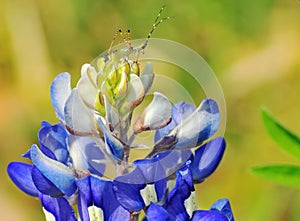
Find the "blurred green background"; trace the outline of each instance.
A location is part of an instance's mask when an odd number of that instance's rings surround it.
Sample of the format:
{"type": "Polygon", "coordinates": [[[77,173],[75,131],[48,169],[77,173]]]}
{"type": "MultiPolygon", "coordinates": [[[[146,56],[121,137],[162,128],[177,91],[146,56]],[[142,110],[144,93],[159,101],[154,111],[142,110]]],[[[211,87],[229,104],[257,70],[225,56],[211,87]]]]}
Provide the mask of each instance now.
{"type": "Polygon", "coordinates": [[[166,3],[167,7],[164,13],[175,17],[159,27],[152,37],[169,39],[185,44],[203,56],[215,72],[223,88],[227,106],[227,123],[226,136],[228,144],[224,159],[215,174],[197,188],[199,208],[208,208],[217,198],[228,197],[231,201],[236,220],[248,221],[267,220],[300,220],[300,190],[276,185],[257,177],[248,171],[251,166],[275,162],[286,162],[295,163],[295,159],[285,153],[268,137],[261,122],[260,111],[261,105],[267,106],[282,123],[300,135],[300,119],[299,115],[300,105],[300,2],[295,0],[225,0],[213,1],[209,0],[163,1],[153,0],[149,1],[125,0],[110,1],[106,0],[67,0],[63,1],[19,0],[0,0],[0,152],[0,204],[1,220],[21,221],[44,220],[39,201],[31,198],[17,189],[7,177],[6,168],[9,161],[22,161],[21,155],[33,144],[37,142],[37,133],[41,120],[56,122],[54,112],[50,106],[49,85],[55,75],[64,71],[70,72],[74,81],[78,79],[82,63],[90,61],[108,47],[116,30],[131,28],[132,38],[145,38],[160,7],[166,3]]]}

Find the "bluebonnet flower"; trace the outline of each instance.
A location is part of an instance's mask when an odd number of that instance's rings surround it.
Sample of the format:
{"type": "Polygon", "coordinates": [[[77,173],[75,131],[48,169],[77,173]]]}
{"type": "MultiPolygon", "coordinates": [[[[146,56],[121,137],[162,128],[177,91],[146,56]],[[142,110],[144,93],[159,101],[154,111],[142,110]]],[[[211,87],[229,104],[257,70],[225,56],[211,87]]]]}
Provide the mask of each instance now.
{"type": "MultiPolygon", "coordinates": [[[[62,73],[53,80],[50,88],[51,100],[59,122],[53,125],[43,121],[38,135],[39,145],[34,144],[23,156],[33,163],[13,162],[9,164],[7,170],[12,181],[24,192],[40,199],[47,220],[63,221],[68,220],[108,220],[115,221],[136,220],[143,209],[146,215],[145,220],[225,220],[234,221],[228,200],[217,201],[209,211],[197,210],[193,183],[201,183],[214,172],[221,160],[225,150],[226,143],[222,137],[209,139],[218,130],[220,117],[217,103],[211,99],[204,99],[198,107],[182,102],[172,105],[166,96],[156,91],[152,100],[139,115],[134,118],[135,110],[143,101],[151,86],[154,79],[153,68],[151,62],[146,63],[142,71],[138,60],[131,60],[129,51],[125,54],[120,50],[111,50],[95,61],[95,65],[86,64],[82,67],[80,79],[75,88],[71,88],[69,73],[62,73]],[[145,158],[129,162],[129,153],[137,148],[148,148],[143,144],[135,143],[135,139],[139,134],[150,130],[155,131],[154,144],[145,158]]],[[[134,54],[139,51],[130,51],[134,54]]]]}
{"type": "MultiPolygon", "coordinates": [[[[39,134],[40,149],[34,144],[24,156],[29,158],[33,161],[33,165],[16,162],[11,163],[8,167],[8,172],[11,178],[18,187],[26,193],[40,199],[47,217],[55,218],[55,220],[77,220],[72,205],[77,204],[80,220],[129,220],[130,213],[146,208],[147,220],[154,220],[156,210],[163,210],[161,220],[186,220],[190,218],[185,207],[185,202],[194,191],[193,182],[201,182],[212,173],[219,163],[225,149],[225,142],[223,138],[216,138],[198,148],[193,155],[190,150],[184,150],[160,152],[150,159],[137,160],[133,163],[136,167],[132,172],[118,177],[114,181],[101,178],[106,165],[98,162],[106,157],[93,139],[86,137],[73,137],[61,123],[54,125],[43,122],[39,134]],[[181,158],[188,159],[185,164],[176,174],[176,184],[174,189],[167,184],[172,183],[172,179],[166,179],[167,171],[177,165],[177,160],[181,158]],[[151,193],[146,189],[154,185],[155,191],[151,193]],[[151,197],[142,197],[148,194],[156,195],[151,197]],[[163,219],[164,213],[168,219],[163,219]],[[163,159],[169,157],[167,161],[163,159]]],[[[178,105],[182,106],[181,111],[186,105],[181,103],[173,106],[173,115],[176,120],[178,105]]],[[[156,137],[162,132],[158,130],[156,137]]]]}

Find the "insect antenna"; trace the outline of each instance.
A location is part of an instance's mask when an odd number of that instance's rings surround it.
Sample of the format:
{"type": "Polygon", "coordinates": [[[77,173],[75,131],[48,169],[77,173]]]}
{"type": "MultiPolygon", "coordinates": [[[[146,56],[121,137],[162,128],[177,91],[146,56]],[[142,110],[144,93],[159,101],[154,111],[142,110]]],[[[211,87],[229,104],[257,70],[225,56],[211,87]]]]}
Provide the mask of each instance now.
{"type": "Polygon", "coordinates": [[[108,55],[111,51],[112,47],[115,42],[118,35],[120,31],[121,30],[117,31],[116,31],[112,39],[110,46],[108,50],[108,55]]]}
{"type": "Polygon", "coordinates": [[[131,34],[130,29],[127,30],[127,36],[128,44],[130,51],[132,49],[131,40],[130,32],[131,34]]]}
{"type": "Polygon", "coordinates": [[[163,5],[158,13],[154,22],[151,29],[148,34],[147,38],[145,42],[140,48],[140,50],[138,50],[136,61],[137,62],[139,58],[141,51],[143,52],[145,48],[146,48],[151,37],[153,33],[158,26],[160,24],[166,20],[170,19],[172,17],[168,16],[161,19],[160,18],[161,14],[165,8],[166,6],[167,5],[163,5]]]}
{"type": "Polygon", "coordinates": [[[151,37],[153,33],[158,26],[160,24],[166,20],[170,19],[172,17],[168,16],[161,19],[160,18],[161,14],[165,8],[167,6],[165,5],[164,4],[158,13],[154,22],[151,29],[148,34],[146,41],[141,47],[142,50],[144,50],[148,44],[149,40],[151,37]]]}

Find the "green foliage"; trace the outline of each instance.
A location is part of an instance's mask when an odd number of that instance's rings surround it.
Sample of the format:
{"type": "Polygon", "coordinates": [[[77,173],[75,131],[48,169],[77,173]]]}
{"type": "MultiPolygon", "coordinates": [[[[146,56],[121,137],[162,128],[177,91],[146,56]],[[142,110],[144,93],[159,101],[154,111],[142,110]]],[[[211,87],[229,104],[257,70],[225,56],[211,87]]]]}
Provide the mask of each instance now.
{"type": "MultiPolygon", "coordinates": [[[[300,137],[290,131],[275,119],[266,109],[262,109],[262,114],[263,122],[267,131],[273,140],[283,149],[287,152],[296,157],[300,160],[300,137]]],[[[300,187],[300,166],[290,165],[282,165],[277,164],[273,165],[269,165],[253,167],[251,171],[258,175],[264,178],[279,184],[297,187],[300,187]]]]}
{"type": "Polygon", "coordinates": [[[262,116],[265,127],[267,131],[274,141],[283,149],[292,155],[300,159],[300,138],[295,134],[290,131],[286,128],[273,117],[266,109],[262,109],[262,116]]]}
{"type": "Polygon", "coordinates": [[[259,176],[279,184],[297,187],[300,187],[300,166],[288,165],[279,165],[275,164],[277,165],[270,165],[254,167],[252,168],[252,172],[253,172],[259,176]]]}

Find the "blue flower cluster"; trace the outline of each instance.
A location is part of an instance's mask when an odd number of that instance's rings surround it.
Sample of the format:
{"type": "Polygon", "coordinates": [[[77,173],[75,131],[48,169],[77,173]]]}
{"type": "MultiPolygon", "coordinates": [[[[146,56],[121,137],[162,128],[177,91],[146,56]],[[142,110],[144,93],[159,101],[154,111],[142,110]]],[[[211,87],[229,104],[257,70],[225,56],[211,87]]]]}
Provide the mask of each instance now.
{"type": "MultiPolygon", "coordinates": [[[[219,127],[219,112],[217,104],[213,99],[204,99],[198,108],[183,102],[171,105],[165,96],[156,91],[152,103],[148,105],[132,126],[131,122],[133,109],[142,101],[153,81],[152,64],[147,64],[143,73],[139,76],[134,74],[123,76],[125,80],[123,85],[114,83],[114,77],[118,77],[117,72],[110,72],[101,85],[101,91],[89,88],[95,72],[90,66],[84,65],[81,78],[76,88],[71,89],[69,73],[62,73],[55,78],[51,86],[51,100],[59,120],[58,124],[52,125],[46,122],[42,122],[38,135],[39,145],[35,144],[22,156],[31,160],[32,164],[20,162],[11,162],[8,166],[7,170],[11,179],[23,192],[40,199],[47,220],[65,221],[82,220],[133,221],[144,215],[143,221],[183,221],[190,220],[195,221],[222,220],[230,221],[234,220],[228,199],[221,199],[215,202],[209,210],[197,210],[194,185],[202,182],[215,171],[221,160],[225,150],[226,143],[222,136],[208,140],[219,127]],[[146,157],[129,163],[128,158],[131,150],[137,148],[133,141],[137,134],[147,130],[155,130],[154,145],[146,157]],[[132,92],[143,90],[142,96],[132,92]],[[93,98],[88,97],[94,93],[93,98]]],[[[126,71],[127,63],[122,63],[120,70],[126,71]]]]}

